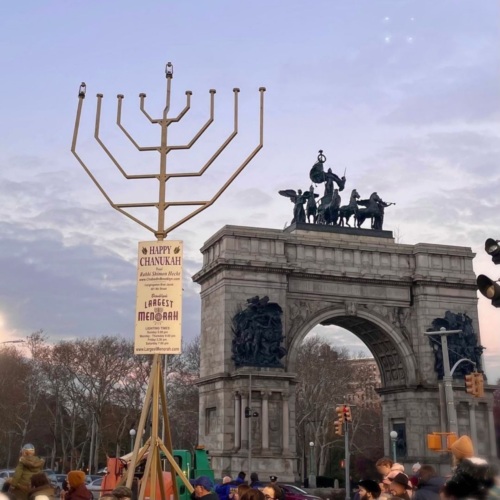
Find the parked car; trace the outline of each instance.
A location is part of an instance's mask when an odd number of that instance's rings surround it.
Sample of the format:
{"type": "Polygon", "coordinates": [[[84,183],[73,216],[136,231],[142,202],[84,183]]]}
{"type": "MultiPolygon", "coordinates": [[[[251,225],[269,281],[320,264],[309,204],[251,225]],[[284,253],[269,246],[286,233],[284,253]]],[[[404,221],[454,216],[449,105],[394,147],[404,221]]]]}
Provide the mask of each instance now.
{"type": "Polygon", "coordinates": [[[48,478],[51,485],[54,488],[56,496],[59,496],[62,488],[58,481],[56,473],[52,470],[50,469],[46,469],[42,472],[44,472],[48,478]]]}
{"type": "MultiPolygon", "coordinates": [[[[104,478],[104,476],[92,476],[97,479],[93,479],[89,484],[86,484],[87,489],[91,492],[92,495],[94,500],[98,500],[102,493],[110,493],[110,491],[106,492],[102,492],[101,488],[102,486],[102,482],[104,478]]],[[[91,476],[86,476],[91,478],[93,477],[91,476]]]]}
{"type": "Polygon", "coordinates": [[[5,482],[8,478],[13,476],[15,471],[10,469],[2,469],[4,470],[0,470],[0,489],[2,488],[5,482]]]}
{"type": "Polygon", "coordinates": [[[321,500],[320,497],[308,494],[308,493],[295,485],[278,483],[278,486],[285,491],[286,496],[286,500],[321,500]]]}

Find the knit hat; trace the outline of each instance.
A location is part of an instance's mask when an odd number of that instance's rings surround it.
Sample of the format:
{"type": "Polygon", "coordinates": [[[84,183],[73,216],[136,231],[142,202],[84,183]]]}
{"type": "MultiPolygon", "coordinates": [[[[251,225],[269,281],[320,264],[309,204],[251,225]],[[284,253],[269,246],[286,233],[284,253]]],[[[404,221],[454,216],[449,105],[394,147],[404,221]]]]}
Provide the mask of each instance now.
{"type": "Polygon", "coordinates": [[[413,464],[412,468],[412,472],[415,473],[416,473],[421,469],[421,465],[418,461],[417,463],[413,464]]]}
{"type": "Polygon", "coordinates": [[[450,450],[454,457],[459,460],[466,458],[470,458],[474,456],[473,444],[469,436],[463,435],[456,441],[452,444],[450,450]]]}
{"type": "Polygon", "coordinates": [[[67,478],[70,487],[75,488],[85,483],[85,478],[86,476],[84,472],[79,470],[73,470],[68,473],[67,478]]]}
{"type": "Polygon", "coordinates": [[[404,470],[404,465],[403,465],[399,463],[394,463],[391,467],[391,472],[394,471],[403,472],[404,474],[405,468],[404,470]]]}
{"type": "Polygon", "coordinates": [[[200,486],[204,488],[205,490],[209,491],[213,489],[213,483],[211,479],[207,476],[200,476],[194,480],[191,480],[191,484],[194,486],[200,486]]]}

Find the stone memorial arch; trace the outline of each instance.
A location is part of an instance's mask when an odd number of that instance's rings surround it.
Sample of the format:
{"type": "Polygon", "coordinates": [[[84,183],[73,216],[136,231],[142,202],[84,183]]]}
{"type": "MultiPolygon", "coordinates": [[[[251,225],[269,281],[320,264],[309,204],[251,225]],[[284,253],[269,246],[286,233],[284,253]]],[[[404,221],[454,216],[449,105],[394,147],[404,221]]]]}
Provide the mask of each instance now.
{"type": "MultiPolygon", "coordinates": [[[[271,472],[287,482],[297,478],[295,410],[296,348],[315,325],[338,325],[357,335],[370,349],[380,370],[385,454],[390,454],[390,431],[397,427],[406,439],[405,456],[400,459],[408,464],[425,457],[428,462],[437,459],[426,447],[426,433],[446,429],[444,393],[435,370],[436,357],[425,333],[436,318],[444,318],[446,311],[465,313],[478,333],[476,282],[472,266],[473,253],[470,248],[428,244],[405,245],[395,243],[391,232],[321,226],[297,223],[284,230],[226,226],[211,237],[202,248],[204,266],[193,278],[201,287],[202,313],[199,441],[209,449],[216,475],[223,476],[249,470],[249,440],[251,444],[251,469],[262,474],[264,481],[271,472]],[[247,307],[268,307],[271,303],[282,312],[282,353],[264,366],[241,366],[234,349],[235,317],[247,307]],[[247,405],[259,415],[254,418],[245,418],[247,405]],[[259,306],[259,298],[268,296],[270,303],[259,306]]],[[[455,380],[454,391],[460,433],[471,434],[480,455],[496,457],[491,394],[475,399],[465,393],[463,380],[455,380]]]]}

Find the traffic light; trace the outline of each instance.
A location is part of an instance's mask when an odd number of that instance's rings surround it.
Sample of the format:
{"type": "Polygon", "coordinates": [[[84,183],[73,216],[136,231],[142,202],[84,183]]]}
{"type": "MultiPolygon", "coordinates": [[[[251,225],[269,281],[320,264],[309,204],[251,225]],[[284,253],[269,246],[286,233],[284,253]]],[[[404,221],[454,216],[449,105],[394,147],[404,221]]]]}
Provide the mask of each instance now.
{"type": "Polygon", "coordinates": [[[475,372],[474,374],[476,382],[476,397],[483,397],[484,395],[484,378],[483,373],[475,372]]]}
{"type": "Polygon", "coordinates": [[[343,423],[345,418],[344,410],[344,406],[343,405],[341,406],[337,406],[335,412],[336,410],[338,421],[341,423],[343,423]]]}
{"type": "Polygon", "coordinates": [[[247,406],[245,408],[245,418],[250,418],[252,416],[251,413],[251,408],[247,406]]]}
{"type": "Polygon", "coordinates": [[[343,424],[342,422],[337,420],[337,421],[334,422],[335,430],[335,434],[341,436],[343,435],[343,424]]]}
{"type": "Polygon", "coordinates": [[[465,380],[466,392],[472,395],[473,396],[477,396],[477,382],[476,375],[475,373],[471,373],[467,375],[465,375],[465,380]]]}
{"type": "Polygon", "coordinates": [[[344,410],[345,420],[348,422],[352,422],[352,417],[351,410],[350,406],[344,406],[344,410]]]}
{"type": "Polygon", "coordinates": [[[499,241],[491,238],[488,238],[485,243],[485,251],[492,257],[492,261],[496,264],[500,264],[500,250],[499,241]]]}
{"type": "Polygon", "coordinates": [[[477,284],[478,288],[482,295],[490,299],[494,307],[500,307],[500,285],[492,280],[486,276],[481,274],[477,278],[477,284]]]}

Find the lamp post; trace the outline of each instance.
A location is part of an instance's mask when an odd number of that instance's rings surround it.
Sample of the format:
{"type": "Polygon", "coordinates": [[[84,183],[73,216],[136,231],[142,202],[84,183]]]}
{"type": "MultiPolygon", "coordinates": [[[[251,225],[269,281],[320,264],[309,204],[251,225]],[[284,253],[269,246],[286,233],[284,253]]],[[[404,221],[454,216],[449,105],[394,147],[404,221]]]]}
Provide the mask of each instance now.
{"type": "Polygon", "coordinates": [[[314,448],[315,444],[313,441],[309,442],[310,450],[310,457],[309,478],[309,488],[315,488],[316,486],[315,464],[314,455],[314,448]]]}
{"type": "Polygon", "coordinates": [[[393,462],[396,463],[397,461],[396,441],[398,436],[398,433],[394,430],[393,429],[390,433],[390,435],[392,446],[393,458],[393,462]]]}
{"type": "Polygon", "coordinates": [[[134,440],[136,433],[136,431],[133,427],[129,432],[131,441],[131,451],[133,451],[134,447],[134,440]]]}
{"type": "Polygon", "coordinates": [[[447,330],[443,327],[438,331],[423,332],[426,336],[440,335],[441,339],[441,345],[443,361],[443,380],[445,393],[446,407],[446,411],[448,423],[448,432],[454,433],[458,436],[458,428],[456,408],[455,409],[452,381],[453,383],[452,372],[450,367],[447,336],[459,333],[462,333],[462,330],[447,330]]]}

